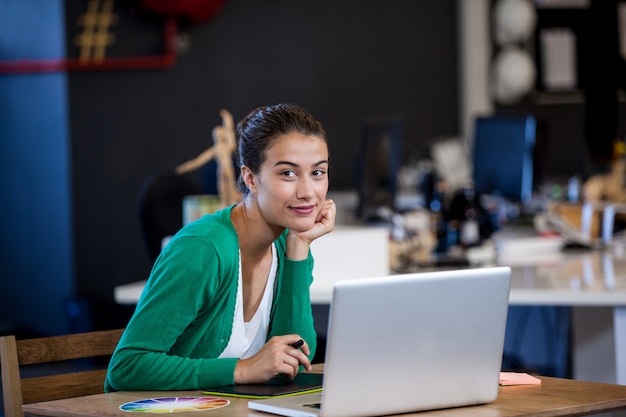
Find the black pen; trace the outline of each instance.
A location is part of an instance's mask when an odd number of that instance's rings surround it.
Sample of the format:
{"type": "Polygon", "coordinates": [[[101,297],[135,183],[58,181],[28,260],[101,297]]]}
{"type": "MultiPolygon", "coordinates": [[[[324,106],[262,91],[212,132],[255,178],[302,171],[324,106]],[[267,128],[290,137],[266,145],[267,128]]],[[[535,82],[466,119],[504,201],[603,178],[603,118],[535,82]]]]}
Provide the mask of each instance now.
{"type": "Polygon", "coordinates": [[[292,347],[292,348],[297,349],[304,345],[304,341],[301,339],[297,341],[288,345],[292,347]]]}

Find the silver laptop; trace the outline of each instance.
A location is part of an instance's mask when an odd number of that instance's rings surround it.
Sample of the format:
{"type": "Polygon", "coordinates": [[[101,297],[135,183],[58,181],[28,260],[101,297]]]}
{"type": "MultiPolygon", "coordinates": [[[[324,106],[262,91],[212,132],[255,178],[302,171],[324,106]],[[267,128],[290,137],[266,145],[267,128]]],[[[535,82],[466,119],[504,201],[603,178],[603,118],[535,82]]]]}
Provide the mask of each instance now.
{"type": "Polygon", "coordinates": [[[372,416],[482,404],[494,401],[497,397],[507,314],[511,272],[508,266],[408,274],[340,281],[335,283],[329,317],[323,388],[322,393],[248,401],[248,408],[286,416],[334,417],[372,416]]]}

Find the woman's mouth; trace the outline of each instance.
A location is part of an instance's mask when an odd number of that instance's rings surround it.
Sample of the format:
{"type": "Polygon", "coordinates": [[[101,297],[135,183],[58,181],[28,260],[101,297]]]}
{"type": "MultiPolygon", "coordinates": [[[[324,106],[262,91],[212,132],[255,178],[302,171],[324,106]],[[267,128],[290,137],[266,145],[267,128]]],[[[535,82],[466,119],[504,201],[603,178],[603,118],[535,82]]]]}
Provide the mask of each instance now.
{"type": "Polygon", "coordinates": [[[294,207],[296,206],[291,206],[290,209],[294,212],[299,215],[308,215],[312,214],[315,208],[315,205],[309,205],[305,206],[300,206],[294,207]]]}

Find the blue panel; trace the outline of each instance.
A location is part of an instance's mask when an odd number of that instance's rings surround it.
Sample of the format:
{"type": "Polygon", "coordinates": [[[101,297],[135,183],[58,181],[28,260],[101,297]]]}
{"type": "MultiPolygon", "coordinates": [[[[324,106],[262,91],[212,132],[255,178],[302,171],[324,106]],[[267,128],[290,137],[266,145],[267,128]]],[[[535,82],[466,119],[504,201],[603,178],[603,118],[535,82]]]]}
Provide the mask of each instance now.
{"type": "Polygon", "coordinates": [[[498,195],[515,202],[527,203],[532,199],[533,177],[533,152],[535,143],[536,121],[531,115],[527,117],[480,117],[476,119],[475,132],[473,147],[473,176],[475,188],[482,194],[498,195]]]}
{"type": "Polygon", "coordinates": [[[508,311],[506,334],[504,346],[503,370],[530,372],[547,376],[564,377],[571,378],[570,330],[571,326],[570,307],[542,306],[510,306],[508,311]]]}
{"type": "MultiPolygon", "coordinates": [[[[68,126],[67,79],[64,73],[40,74],[0,74],[0,194],[2,198],[0,213],[0,276],[0,330],[16,331],[25,330],[49,334],[63,333],[68,329],[64,303],[73,293],[73,265],[70,155],[68,126]]],[[[57,59],[65,56],[65,30],[63,0],[1,0],[0,5],[0,61],[57,59]]]]}

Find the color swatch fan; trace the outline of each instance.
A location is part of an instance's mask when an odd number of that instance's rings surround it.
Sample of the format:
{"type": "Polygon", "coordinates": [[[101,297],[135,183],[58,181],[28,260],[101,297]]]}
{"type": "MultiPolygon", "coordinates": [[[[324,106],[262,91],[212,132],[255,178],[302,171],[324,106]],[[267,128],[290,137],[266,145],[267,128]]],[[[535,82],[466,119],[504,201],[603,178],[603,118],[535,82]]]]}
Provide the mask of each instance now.
{"type": "Polygon", "coordinates": [[[134,401],[126,403],[120,406],[120,410],[128,412],[159,413],[170,413],[194,411],[203,411],[223,407],[229,404],[229,400],[210,397],[163,397],[161,398],[154,398],[134,401]]]}

